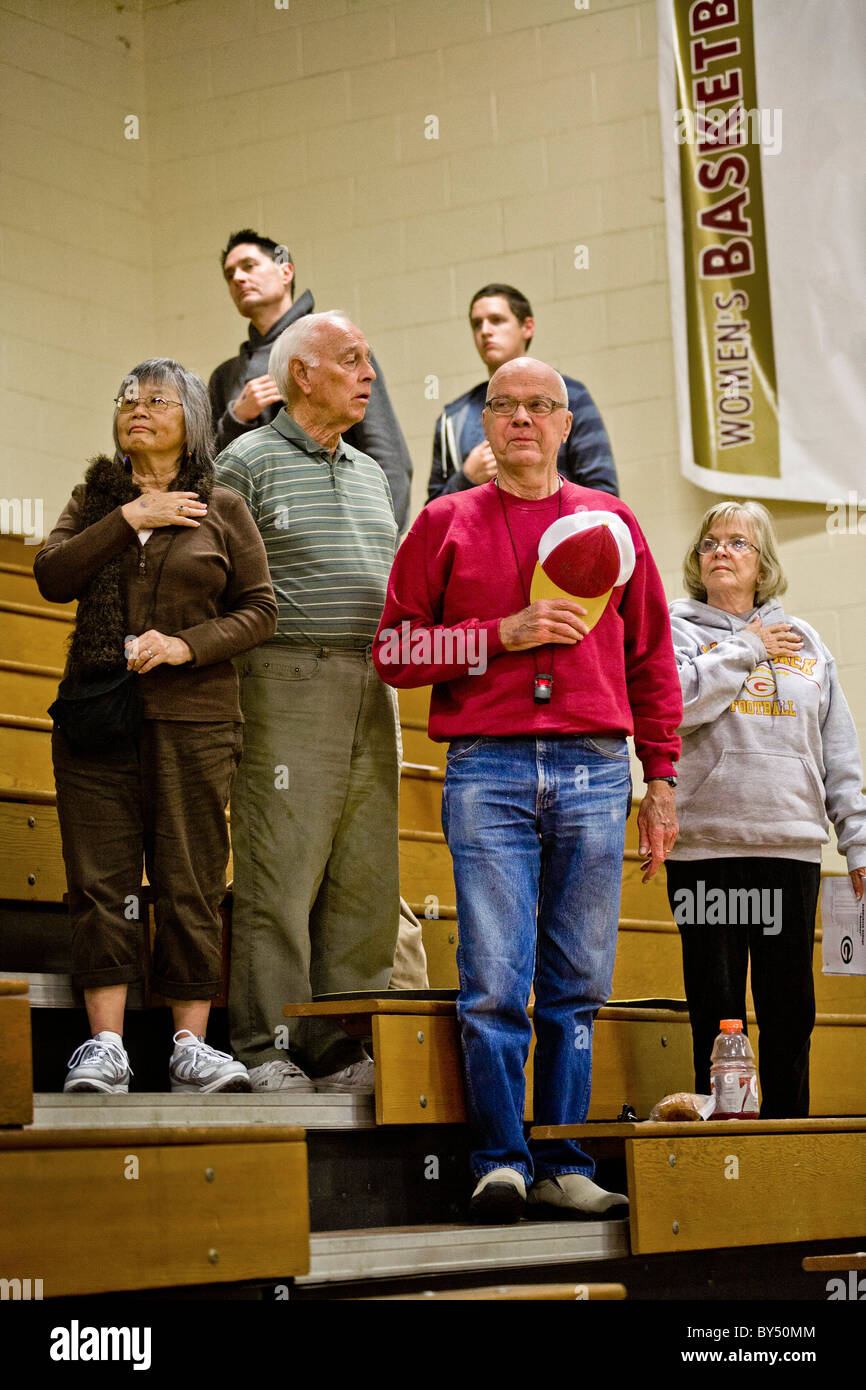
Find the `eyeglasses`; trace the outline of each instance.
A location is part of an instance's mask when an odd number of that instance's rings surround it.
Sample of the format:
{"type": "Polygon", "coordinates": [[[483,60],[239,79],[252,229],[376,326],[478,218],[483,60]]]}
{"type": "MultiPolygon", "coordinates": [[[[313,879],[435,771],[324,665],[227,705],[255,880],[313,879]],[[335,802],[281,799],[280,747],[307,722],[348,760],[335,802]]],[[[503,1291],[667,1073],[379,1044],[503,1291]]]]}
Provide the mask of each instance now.
{"type": "Polygon", "coordinates": [[[728,551],[738,555],[745,555],[750,549],[760,553],[760,549],[743,537],[736,536],[727,540],[719,540],[710,536],[705,536],[693,547],[699,555],[713,555],[722,545],[728,551]]]}
{"type": "Polygon", "coordinates": [[[145,398],[130,398],[120,395],[113,402],[118,413],[129,413],[137,407],[142,406],[151,414],[162,414],[171,406],[182,406],[181,402],[172,400],[156,395],[145,398]]]}
{"type": "Polygon", "coordinates": [[[485,405],[493,414],[503,416],[513,416],[521,404],[529,414],[535,416],[547,416],[557,409],[568,409],[567,405],[545,396],[537,396],[521,401],[509,396],[497,396],[486,401],[485,405]]]}

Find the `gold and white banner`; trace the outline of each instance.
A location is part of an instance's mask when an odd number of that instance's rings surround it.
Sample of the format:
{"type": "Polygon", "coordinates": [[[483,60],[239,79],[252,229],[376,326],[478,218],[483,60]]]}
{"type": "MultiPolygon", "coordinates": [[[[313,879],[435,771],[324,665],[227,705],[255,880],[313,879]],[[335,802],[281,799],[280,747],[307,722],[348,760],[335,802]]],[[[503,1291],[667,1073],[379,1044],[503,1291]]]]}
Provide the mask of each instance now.
{"type": "Polygon", "coordinates": [[[659,0],[660,92],[670,275],[682,471],[693,482],[714,493],[827,503],[866,490],[866,236],[866,199],[861,144],[866,122],[866,4],[831,0],[659,0]]]}

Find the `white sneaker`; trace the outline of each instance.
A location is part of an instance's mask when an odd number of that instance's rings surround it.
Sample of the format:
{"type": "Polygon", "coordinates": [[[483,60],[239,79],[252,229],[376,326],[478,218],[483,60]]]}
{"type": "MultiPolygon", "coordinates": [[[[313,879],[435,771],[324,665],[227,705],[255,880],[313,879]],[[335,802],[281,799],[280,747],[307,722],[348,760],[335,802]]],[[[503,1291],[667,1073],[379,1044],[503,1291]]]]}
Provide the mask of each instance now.
{"type": "Polygon", "coordinates": [[[315,1079],[315,1088],[318,1092],[333,1093],[350,1093],[364,1095],[373,1095],[375,1088],[375,1077],[374,1062],[369,1058],[365,1058],[332,1074],[320,1077],[315,1079]]]}
{"type": "Polygon", "coordinates": [[[170,1088],[172,1093],[248,1092],[251,1088],[247,1069],[230,1055],[212,1048],[201,1037],[197,1037],[187,1030],[182,1030],[174,1034],[173,1041],[175,1045],[169,1064],[170,1088]]]}
{"type": "Polygon", "coordinates": [[[109,1031],[102,1031],[78,1047],[67,1063],[69,1070],[63,1089],[64,1093],[92,1092],[113,1093],[127,1093],[132,1072],[127,1055],[119,1035],[109,1031]]]}
{"type": "Polygon", "coordinates": [[[248,1074],[253,1092],[292,1091],[296,1093],[314,1093],[317,1086],[293,1061],[276,1059],[250,1069],[248,1074]]]}

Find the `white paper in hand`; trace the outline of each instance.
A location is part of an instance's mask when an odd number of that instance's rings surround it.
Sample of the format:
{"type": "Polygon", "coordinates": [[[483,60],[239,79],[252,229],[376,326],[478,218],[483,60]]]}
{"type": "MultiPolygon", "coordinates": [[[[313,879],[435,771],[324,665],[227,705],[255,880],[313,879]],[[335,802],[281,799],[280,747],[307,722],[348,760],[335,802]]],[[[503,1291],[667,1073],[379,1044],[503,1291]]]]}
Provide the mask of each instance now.
{"type": "Polygon", "coordinates": [[[826,975],[866,975],[866,893],[858,903],[849,876],[824,878],[821,889],[821,904],[823,937],[822,950],[822,973],[826,975]]]}

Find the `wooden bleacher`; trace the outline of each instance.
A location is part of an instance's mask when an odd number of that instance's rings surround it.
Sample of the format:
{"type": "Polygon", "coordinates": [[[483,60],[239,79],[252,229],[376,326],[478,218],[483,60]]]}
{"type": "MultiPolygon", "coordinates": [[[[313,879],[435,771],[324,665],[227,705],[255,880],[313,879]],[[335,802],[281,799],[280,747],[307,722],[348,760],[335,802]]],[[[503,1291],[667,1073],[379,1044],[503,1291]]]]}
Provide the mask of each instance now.
{"type": "Polygon", "coordinates": [[[34,1125],[28,982],[0,979],[0,1211],[0,1270],[13,1298],[34,1297],[38,1299],[129,1290],[234,1284],[251,1279],[290,1279],[308,1273],[310,1260],[306,1135],[302,1127],[288,1124],[154,1125],[34,1125]]]}
{"type": "Polygon", "coordinates": [[[545,1284],[531,1284],[488,1286],[473,1288],[441,1290],[425,1290],[420,1293],[391,1295],[383,1294],[358,1301],[498,1301],[620,1301],[626,1298],[626,1287],[621,1284],[578,1284],[549,1283],[545,1284]]]}
{"type": "Polygon", "coordinates": [[[0,979],[0,1085],[0,1127],[17,1127],[31,1124],[33,1119],[32,1060],[28,989],[27,982],[0,979]]]}
{"type": "Polygon", "coordinates": [[[284,1278],[305,1274],[310,1266],[305,1131],[297,1126],[223,1125],[0,1131],[0,1203],[7,1215],[0,1245],[4,1270],[39,1271],[44,1297],[284,1278]]]}
{"type": "MultiPolygon", "coordinates": [[[[742,1236],[742,1223],[705,1223],[705,1183],[717,1183],[720,1146],[746,1155],[744,1178],[719,1188],[722,1201],[746,1192],[757,1241],[816,1241],[866,1235],[862,1200],[839,1198],[829,1215],[813,1174],[864,1170],[863,1075],[866,1058],[866,980],[822,976],[818,925],[815,970],[819,1015],[812,1052],[813,1120],[786,1130],[749,1126],[742,1136],[728,1125],[684,1126],[682,1136],[644,1123],[623,1131],[614,1122],[626,1102],[643,1118],[662,1093],[692,1086],[690,1029],[682,1008],[626,1008],[615,1001],[682,998],[679,942],[661,877],[641,885],[634,810],[628,826],[613,999],[597,1020],[589,1142],[626,1164],[633,1201],[631,1223],[531,1223],[482,1235],[458,1223],[466,1193],[464,1111],[453,1000],[379,999],[293,1009],[336,1012],[351,1030],[373,1033],[377,1062],[376,1099],[328,1096],[195,1098],[147,1095],[93,1098],[31,1095],[27,987],[0,978],[0,1124],[22,1127],[0,1141],[0,1193],[16,1210],[14,1258],[51,1275],[50,1294],[284,1278],[308,1298],[373,1282],[378,1300],[397,1279],[430,1278],[435,1288],[395,1294],[396,1298],[569,1298],[592,1284],[510,1286],[508,1294],[489,1281],[503,1270],[569,1267],[568,1280],[585,1263],[600,1288],[609,1266],[641,1251],[698,1251],[742,1236]],[[63,1225],[61,1186],[85,1181],[83,1212],[92,1220],[95,1200],[83,1176],[90,1166],[113,1196],[109,1227],[116,1248],[93,1251],[73,1278],[38,1240],[35,1182],[49,1193],[45,1240],[66,1251],[82,1247],[87,1223],[63,1225]],[[141,1183],[105,1184],[131,1146],[187,1212],[176,1257],[160,1271],[149,1234],[166,1216],[151,1211],[141,1183]],[[366,1228],[363,1193],[339,1221],[344,1162],[337,1138],[359,1164],[372,1144],[371,1173],[385,1160],[398,1179],[392,1225],[366,1228]],[[430,1148],[452,1167],[425,1225],[411,1224],[417,1195],[406,1156],[430,1148]],[[818,1215],[805,1227],[771,1171],[792,1166],[813,1184],[800,1193],[818,1215]],[[489,1276],[482,1288],[442,1288],[469,1270],[489,1276]],[[781,1215],[773,1226],[760,1208],[778,1186],[781,1215]],[[269,1195],[266,1207],[232,1199],[253,1185],[269,1195]],[[285,1223],[272,1221],[276,1191],[286,1208],[285,1223]],[[304,1131],[312,1149],[308,1201],[304,1131]],[[202,1167],[217,1174],[214,1183],[202,1182],[202,1167]],[[312,1212],[318,1227],[304,1241],[312,1212]]],[[[42,603],[29,570],[34,549],[0,537],[0,897],[7,905],[60,907],[65,886],[51,770],[48,705],[55,696],[73,613],[42,603]]],[[[455,952],[459,934],[451,865],[440,822],[445,747],[426,738],[427,689],[399,694],[404,751],[400,809],[400,889],[422,922],[431,989],[456,990],[455,952]]]]}
{"type": "Polygon", "coordinates": [[[690,1123],[632,1123],[534,1127],[530,1133],[536,1139],[575,1138],[582,1142],[614,1141],[624,1146],[630,1199],[631,1250],[633,1254],[833,1239],[860,1233],[866,1220],[863,1177],[866,1163],[866,1116],[783,1120],[710,1121],[690,1123]],[[853,1181],[832,1181],[832,1175],[851,1175],[853,1181]]]}

